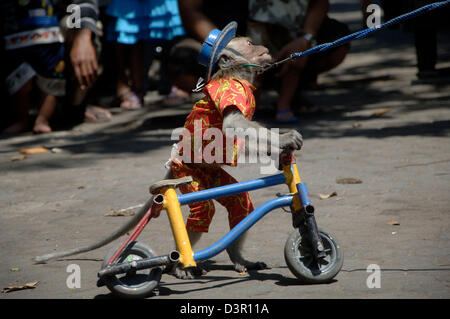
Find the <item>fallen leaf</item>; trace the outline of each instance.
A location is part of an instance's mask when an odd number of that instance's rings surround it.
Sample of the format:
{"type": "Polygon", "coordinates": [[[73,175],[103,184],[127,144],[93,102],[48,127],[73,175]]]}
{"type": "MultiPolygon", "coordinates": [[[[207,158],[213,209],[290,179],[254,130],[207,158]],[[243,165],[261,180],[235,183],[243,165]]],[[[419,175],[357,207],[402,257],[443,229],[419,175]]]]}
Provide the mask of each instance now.
{"type": "Polygon", "coordinates": [[[390,112],[392,110],[389,108],[384,108],[376,110],[374,113],[373,112],[371,116],[376,117],[383,115],[386,113],[390,112]]]}
{"type": "Polygon", "coordinates": [[[336,183],[341,184],[359,184],[363,182],[359,179],[355,178],[338,178],[340,179],[336,179],[336,183]]]}
{"type": "Polygon", "coordinates": [[[401,224],[397,221],[393,220],[388,222],[387,223],[387,224],[393,226],[397,226],[401,224]]]}
{"type": "Polygon", "coordinates": [[[335,191],[329,194],[319,194],[320,199],[327,199],[334,196],[337,196],[337,194],[335,191]]]}
{"type": "Polygon", "coordinates": [[[20,268],[16,267],[12,268],[11,267],[10,271],[20,271],[20,268]]]}
{"type": "Polygon", "coordinates": [[[43,147],[35,147],[33,148],[28,148],[20,150],[20,153],[23,154],[37,154],[50,152],[45,148],[43,147]]]}
{"type": "Polygon", "coordinates": [[[11,286],[4,288],[3,287],[2,293],[8,293],[14,291],[29,289],[33,289],[36,288],[39,281],[34,281],[36,282],[31,282],[24,284],[26,285],[18,286],[11,286]]]}
{"type": "Polygon", "coordinates": [[[111,209],[108,213],[103,216],[131,216],[135,215],[135,212],[132,210],[121,210],[117,211],[113,209],[111,209]]]}

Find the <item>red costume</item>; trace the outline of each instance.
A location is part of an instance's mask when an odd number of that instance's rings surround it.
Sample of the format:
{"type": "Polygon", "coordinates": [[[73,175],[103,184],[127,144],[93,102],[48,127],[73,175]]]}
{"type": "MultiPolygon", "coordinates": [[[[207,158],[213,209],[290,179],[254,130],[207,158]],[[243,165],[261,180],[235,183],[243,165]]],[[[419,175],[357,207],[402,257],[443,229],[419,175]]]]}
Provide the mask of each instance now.
{"type": "MultiPolygon", "coordinates": [[[[194,121],[201,121],[201,136],[208,128],[216,128],[222,132],[223,117],[224,111],[231,106],[237,107],[247,119],[251,120],[255,109],[255,100],[253,94],[254,87],[248,81],[235,78],[212,79],[203,89],[204,97],[195,104],[185,123],[184,127],[190,132],[192,146],[194,142],[194,121]]],[[[193,183],[179,188],[182,193],[188,193],[238,182],[218,165],[204,165],[194,162],[194,156],[197,156],[196,161],[206,163],[203,157],[199,159],[191,146],[191,163],[186,163],[176,158],[172,159],[171,166],[174,179],[189,176],[193,176],[193,183]]],[[[227,209],[230,229],[236,225],[254,209],[248,192],[215,199],[227,209]]],[[[189,205],[190,211],[186,226],[188,230],[199,232],[207,232],[215,211],[214,203],[210,200],[189,205]]],[[[223,136],[223,159],[220,164],[236,166],[241,143],[234,139],[233,150],[227,154],[225,136],[223,136]]],[[[212,140],[202,140],[202,152],[212,140]]],[[[182,150],[178,153],[182,155],[182,150]]]]}

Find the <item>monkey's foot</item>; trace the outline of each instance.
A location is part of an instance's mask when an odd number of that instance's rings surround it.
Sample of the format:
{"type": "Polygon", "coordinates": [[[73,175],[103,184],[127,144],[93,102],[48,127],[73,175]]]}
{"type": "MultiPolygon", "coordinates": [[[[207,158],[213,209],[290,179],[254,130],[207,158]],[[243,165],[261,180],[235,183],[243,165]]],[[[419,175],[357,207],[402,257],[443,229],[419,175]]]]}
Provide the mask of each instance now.
{"type": "Polygon", "coordinates": [[[245,273],[249,270],[257,270],[270,269],[270,268],[266,263],[262,262],[252,262],[244,260],[243,260],[239,262],[234,262],[234,270],[240,273],[245,273]]]}
{"type": "Polygon", "coordinates": [[[178,265],[167,271],[169,272],[168,273],[174,276],[179,279],[193,279],[200,276],[204,275],[208,272],[205,268],[200,266],[184,269],[181,268],[181,265],[178,265]]]}

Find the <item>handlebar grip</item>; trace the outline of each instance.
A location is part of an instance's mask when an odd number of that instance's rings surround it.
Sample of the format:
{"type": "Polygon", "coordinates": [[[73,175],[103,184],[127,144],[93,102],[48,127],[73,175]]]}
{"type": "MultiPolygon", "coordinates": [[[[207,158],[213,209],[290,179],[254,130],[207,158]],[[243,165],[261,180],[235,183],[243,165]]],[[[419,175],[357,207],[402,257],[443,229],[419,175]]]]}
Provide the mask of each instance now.
{"type": "Polygon", "coordinates": [[[283,170],[283,166],[289,165],[294,162],[293,151],[293,149],[285,149],[280,153],[279,158],[279,170],[283,170]]]}

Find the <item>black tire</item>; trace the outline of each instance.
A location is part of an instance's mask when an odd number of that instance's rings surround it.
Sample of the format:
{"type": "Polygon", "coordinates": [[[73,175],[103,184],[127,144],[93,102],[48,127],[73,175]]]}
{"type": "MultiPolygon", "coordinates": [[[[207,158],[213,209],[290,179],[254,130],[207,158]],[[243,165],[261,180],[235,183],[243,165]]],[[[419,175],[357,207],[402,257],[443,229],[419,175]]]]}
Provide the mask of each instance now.
{"type": "Polygon", "coordinates": [[[337,240],[336,237],[329,232],[319,228],[319,233],[325,249],[326,256],[315,261],[307,246],[302,241],[302,237],[297,229],[290,234],[285,244],[284,255],[287,266],[294,275],[303,282],[309,284],[317,284],[330,282],[338,273],[341,269],[343,264],[343,253],[337,240]]]}
{"type": "MultiPolygon", "coordinates": [[[[137,272],[133,272],[125,274],[109,276],[105,276],[101,278],[110,291],[121,297],[130,298],[145,298],[150,296],[153,294],[153,290],[159,285],[162,273],[162,267],[153,267],[155,268],[141,270],[137,272]]],[[[116,262],[121,263],[127,260],[132,261],[156,256],[155,252],[149,247],[139,242],[134,241],[129,244],[122,252],[116,260],[116,262]]],[[[120,246],[120,244],[109,251],[104,260],[102,265],[102,269],[106,266],[109,260],[120,246]]]]}

